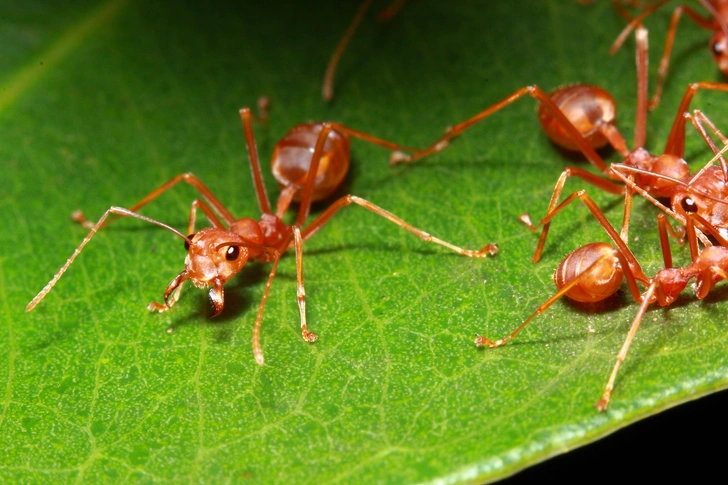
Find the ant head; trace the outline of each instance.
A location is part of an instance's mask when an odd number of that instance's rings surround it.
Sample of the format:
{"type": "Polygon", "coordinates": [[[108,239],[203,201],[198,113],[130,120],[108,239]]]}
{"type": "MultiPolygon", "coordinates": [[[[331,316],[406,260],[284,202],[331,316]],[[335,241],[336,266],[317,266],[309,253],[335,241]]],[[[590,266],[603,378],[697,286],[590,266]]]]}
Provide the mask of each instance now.
{"type": "MultiPolygon", "coordinates": [[[[293,185],[303,188],[307,177],[312,160],[313,151],[322,128],[322,123],[305,123],[293,127],[275,146],[271,163],[273,174],[281,187],[293,185]]],[[[349,168],[350,156],[350,140],[347,134],[332,130],[326,139],[321,157],[314,184],[313,201],[318,201],[326,198],[336,190],[343,180],[349,168]]],[[[301,189],[294,195],[293,200],[300,201],[301,189]]]]}
{"type": "Polygon", "coordinates": [[[710,49],[715,61],[719,68],[723,73],[728,75],[728,39],[725,32],[721,29],[716,31],[710,41],[710,49]]]}
{"type": "Polygon", "coordinates": [[[191,244],[185,244],[189,252],[185,260],[185,271],[190,280],[198,287],[206,287],[212,285],[224,284],[242,269],[249,257],[249,250],[244,239],[236,233],[217,228],[205,228],[189,237],[191,244]]]}

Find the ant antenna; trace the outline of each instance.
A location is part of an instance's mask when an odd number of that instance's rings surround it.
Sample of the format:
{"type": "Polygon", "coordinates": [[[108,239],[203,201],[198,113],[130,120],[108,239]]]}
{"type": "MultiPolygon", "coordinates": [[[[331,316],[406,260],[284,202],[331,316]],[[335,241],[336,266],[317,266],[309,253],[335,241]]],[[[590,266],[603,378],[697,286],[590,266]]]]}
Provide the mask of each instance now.
{"type": "Polygon", "coordinates": [[[26,312],[33,310],[38,303],[49,293],[55,284],[62,276],[84,247],[103,224],[105,220],[110,214],[114,214],[122,216],[130,216],[154,224],[170,231],[184,240],[187,244],[191,244],[191,240],[186,236],[170,226],[161,222],[123,208],[117,207],[110,207],[91,229],[89,233],[63,266],[55,275],[51,281],[34,297],[25,308],[26,312]]]}

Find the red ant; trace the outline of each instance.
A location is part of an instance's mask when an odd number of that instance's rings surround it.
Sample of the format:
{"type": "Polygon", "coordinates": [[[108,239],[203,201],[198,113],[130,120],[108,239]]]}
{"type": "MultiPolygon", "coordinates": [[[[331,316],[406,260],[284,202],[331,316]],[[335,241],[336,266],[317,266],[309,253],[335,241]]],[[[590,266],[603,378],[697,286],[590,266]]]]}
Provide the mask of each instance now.
{"type": "MultiPolygon", "coordinates": [[[[150,193],[130,209],[111,207],[102,216],[60,270],[27,306],[25,311],[31,311],[48,293],[96,232],[102,227],[110,214],[133,217],[159,226],[172,232],[184,240],[186,250],[185,269],[170,282],[163,294],[163,303],[151,302],[147,308],[151,311],[167,311],[177,302],[184,282],[190,279],[198,288],[210,287],[209,296],[214,308],[213,317],[221,313],[224,306],[224,284],[240,271],[249,260],[273,263],[258,311],[253,332],[253,349],[256,361],[263,365],[263,357],[259,337],[262,315],[279,260],[287,249],[294,247],[296,256],[297,295],[302,335],[307,342],[314,342],[319,337],[307,329],[302,264],[302,244],[319,230],[343,207],[356,204],[392,222],[425,241],[438,244],[462,255],[474,258],[497,254],[497,245],[489,244],[479,251],[463,249],[432,236],[368,201],[352,195],[339,198],[303,229],[312,202],[329,196],[344,178],[349,164],[349,135],[395,150],[401,147],[335,123],[309,123],[296,126],[275,145],[271,169],[282,188],[274,214],[264,186],[252,128],[250,110],[244,107],[240,112],[256,195],[262,215],[259,221],[249,218],[235,218],[207,187],[191,173],[180,174],[150,193]],[[137,213],[139,209],[176,185],[182,180],[194,187],[203,198],[192,201],[188,226],[188,236],[163,223],[137,213]],[[301,201],[295,221],[290,227],[281,220],[293,200],[301,201]],[[195,231],[196,211],[199,207],[213,226],[195,231]]],[[[74,218],[89,225],[81,213],[77,213],[74,218]]]]}
{"type": "MultiPolygon", "coordinates": [[[[687,5],[678,5],[673,12],[663,54],[660,60],[656,90],[649,104],[650,109],[656,108],[660,100],[664,83],[669,67],[669,60],[673,46],[679,21],[683,13],[701,28],[714,32],[709,43],[711,54],[722,73],[728,76],[728,0],[698,0],[709,13],[708,18],[703,16],[687,5]]],[[[636,28],[649,15],[669,1],[663,0],[645,10],[629,22],[610,48],[610,53],[614,54],[620,47],[632,29],[636,28]]],[[[629,19],[629,15],[613,1],[618,12],[629,19]]]]}
{"type": "MultiPolygon", "coordinates": [[[[333,97],[333,86],[336,69],[354,33],[370,6],[373,0],[364,0],[360,6],[352,21],[348,27],[336,48],[329,61],[324,77],[322,89],[322,96],[325,101],[331,101],[333,97]]],[[[378,13],[377,17],[380,22],[388,22],[399,12],[406,2],[406,0],[394,0],[392,4],[378,13]]]]}
{"type": "MultiPolygon", "coordinates": [[[[570,167],[564,169],[555,186],[547,212],[551,214],[557,205],[567,179],[573,175],[611,194],[625,194],[625,188],[612,181],[623,181],[624,174],[618,173],[615,167],[629,167],[634,170],[635,183],[653,197],[671,197],[678,207],[683,195],[677,188],[688,183],[699,198],[704,192],[700,187],[715,185],[713,170],[699,172],[691,178],[687,162],[682,158],[685,150],[685,118],[682,114],[688,110],[691,100],[700,89],[728,91],[728,84],[702,82],[689,85],[680,104],[662,155],[655,156],[645,150],[647,106],[647,30],[641,27],[636,30],[637,48],[636,52],[638,96],[635,133],[635,149],[629,150],[624,139],[615,125],[616,103],[610,94],[599,87],[582,84],[569,85],[558,89],[547,95],[537,86],[524,87],[485,110],[447,130],[443,136],[427,148],[414,152],[410,155],[398,152],[392,154],[391,163],[411,162],[445,149],[451,140],[473,125],[528,94],[539,101],[538,118],[543,130],[554,143],[568,150],[578,149],[607,179],[580,168],[570,167]],[[595,150],[607,144],[611,145],[624,159],[622,164],[607,165],[595,150]]],[[[533,258],[534,263],[540,259],[551,222],[544,219],[540,240],[533,258]]],[[[622,229],[622,239],[627,240],[630,205],[625,203],[625,223],[622,229]]],[[[536,230],[527,213],[518,218],[532,229],[536,230]]],[[[728,167],[721,156],[723,171],[723,186],[728,180],[728,167]]],[[[708,144],[712,145],[703,129],[701,133],[708,144]]]]}
{"type": "Polygon", "coordinates": [[[641,304],[618,356],[602,397],[594,406],[600,411],[607,411],[618,369],[623,361],[649,304],[656,302],[661,306],[667,306],[673,303],[691,279],[696,279],[696,294],[699,299],[704,299],[717,282],[728,279],[728,243],[714,227],[696,213],[688,213],[686,222],[692,260],[691,264],[683,268],[673,268],[668,236],[668,230],[675,235],[664,214],[658,214],[658,225],[665,269],[659,271],[652,280],[646,277],[635,257],[592,199],[582,190],[572,194],[552,212],[546,216],[545,221],[549,221],[570,202],[577,198],[584,202],[617,247],[603,242],[592,243],[578,248],[565,257],[555,271],[553,276],[557,292],[536,309],[528,318],[507,337],[494,341],[476,334],[475,346],[498,347],[513,339],[538,315],[543,313],[564,295],[578,302],[596,302],[604,300],[618,291],[624,278],[627,280],[629,290],[635,300],[641,304]],[[694,223],[697,219],[720,242],[721,246],[710,246],[698,253],[697,236],[694,223]],[[637,281],[647,286],[647,291],[640,296],[637,281]]]}

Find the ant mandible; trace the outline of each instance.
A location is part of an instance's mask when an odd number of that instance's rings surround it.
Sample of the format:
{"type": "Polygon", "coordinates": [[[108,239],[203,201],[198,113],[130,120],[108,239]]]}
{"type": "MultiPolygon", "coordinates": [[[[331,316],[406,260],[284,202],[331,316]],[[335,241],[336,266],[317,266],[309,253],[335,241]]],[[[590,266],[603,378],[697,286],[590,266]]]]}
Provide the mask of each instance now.
{"type": "MultiPolygon", "coordinates": [[[[704,299],[717,282],[728,279],[728,243],[719,232],[698,214],[688,213],[686,225],[692,260],[691,264],[683,268],[673,268],[668,235],[669,230],[675,235],[664,214],[658,214],[658,227],[665,269],[661,270],[651,279],[645,276],[638,261],[592,199],[583,190],[574,193],[568,199],[579,199],[585,203],[600,224],[605,230],[616,247],[604,242],[590,243],[575,250],[565,257],[555,271],[553,277],[557,292],[543,303],[510,334],[500,340],[492,340],[476,334],[475,346],[499,347],[512,340],[537,316],[543,313],[564,295],[574,301],[591,303],[604,300],[618,291],[624,278],[634,299],[641,304],[618,356],[602,397],[594,406],[602,412],[607,410],[620,364],[625,360],[629,348],[649,304],[656,302],[662,306],[667,306],[674,302],[692,278],[696,280],[696,294],[699,299],[704,299]],[[695,221],[699,221],[722,246],[708,246],[699,254],[695,221]],[[638,281],[648,289],[641,295],[637,286],[638,281]]],[[[545,217],[550,220],[566,205],[566,201],[545,217]]]]}
{"type": "MultiPolygon", "coordinates": [[[[178,175],[152,192],[129,209],[110,207],[91,228],[90,232],[55,276],[27,305],[26,311],[31,311],[48,293],[96,232],[103,227],[109,214],[134,217],[169,230],[184,240],[186,250],[185,269],[170,282],[163,294],[163,303],[151,302],[147,310],[161,312],[169,310],[179,298],[183,283],[188,280],[200,288],[210,287],[209,296],[213,306],[213,317],[221,313],[224,307],[224,284],[240,271],[248,261],[273,262],[258,311],[253,332],[253,350],[256,362],[262,365],[264,361],[260,341],[260,328],[265,304],[281,256],[288,248],[295,247],[297,283],[297,297],[302,335],[305,341],[314,342],[319,337],[307,329],[302,259],[302,244],[319,230],[343,207],[356,204],[408,231],[424,241],[441,245],[461,255],[475,258],[497,254],[497,245],[489,244],[480,250],[464,249],[432,236],[368,201],[352,195],[342,196],[304,228],[312,201],[321,200],[333,192],[346,174],[349,162],[349,136],[355,136],[391,149],[398,149],[398,145],[383,141],[336,123],[310,123],[296,126],[275,146],[272,163],[273,174],[283,188],[273,213],[264,185],[252,127],[250,110],[243,107],[240,111],[256,195],[262,215],[259,221],[249,218],[235,218],[208,188],[192,173],[178,175]],[[187,236],[166,224],[137,213],[139,209],[176,185],[182,180],[196,189],[202,197],[192,202],[189,219],[187,236]],[[295,221],[290,227],[281,220],[294,199],[301,202],[295,221]],[[197,209],[202,210],[212,226],[195,231],[197,209]]],[[[76,213],[74,218],[84,223],[83,214],[76,213]]]]}
{"type": "MultiPolygon", "coordinates": [[[[700,185],[704,179],[713,177],[714,173],[700,172],[691,178],[689,167],[684,159],[686,119],[683,115],[697,92],[702,89],[728,91],[728,84],[704,82],[690,84],[681,101],[663,153],[656,156],[643,149],[646,138],[647,98],[647,30],[639,26],[636,30],[637,90],[638,95],[634,144],[636,148],[630,150],[615,124],[616,114],[616,102],[608,92],[596,86],[581,84],[564,86],[547,95],[537,85],[524,87],[483,111],[447,130],[445,134],[428,147],[408,154],[395,151],[389,161],[409,163],[445,149],[451,140],[473,125],[528,94],[539,101],[538,118],[544,132],[556,144],[568,150],[579,150],[606,178],[576,167],[568,167],[564,169],[554,188],[547,212],[551,214],[558,204],[567,178],[575,176],[600,189],[613,194],[625,194],[624,186],[614,183],[623,181],[623,176],[614,169],[616,165],[636,168],[635,183],[653,197],[672,197],[676,195],[679,184],[670,181],[682,181],[683,185],[689,180],[692,185],[700,185]],[[607,165],[595,150],[607,144],[611,145],[623,158],[623,163],[607,165]]],[[[545,219],[541,221],[543,227],[538,245],[533,257],[534,263],[540,259],[551,223],[545,219]]],[[[630,206],[625,203],[625,217],[621,235],[622,240],[627,240],[630,206]]],[[[532,229],[536,230],[527,213],[518,218],[532,229]]],[[[725,161],[721,158],[724,180],[728,183],[728,173],[725,161]]],[[[707,134],[701,133],[709,145],[707,134]]]]}
{"type": "MultiPolygon", "coordinates": [[[[683,13],[700,27],[713,32],[709,44],[711,55],[723,74],[728,75],[728,0],[698,0],[709,13],[708,18],[703,16],[687,5],[678,5],[673,11],[663,54],[660,60],[656,90],[649,104],[650,109],[656,108],[660,101],[665,80],[669,67],[669,61],[673,46],[679,21],[683,13]]],[[[641,24],[642,20],[659,8],[666,4],[670,0],[663,0],[645,10],[629,22],[614,42],[610,49],[610,54],[615,54],[631,31],[641,24]]],[[[628,14],[622,9],[618,8],[615,1],[615,6],[621,14],[629,19],[628,14]]]]}

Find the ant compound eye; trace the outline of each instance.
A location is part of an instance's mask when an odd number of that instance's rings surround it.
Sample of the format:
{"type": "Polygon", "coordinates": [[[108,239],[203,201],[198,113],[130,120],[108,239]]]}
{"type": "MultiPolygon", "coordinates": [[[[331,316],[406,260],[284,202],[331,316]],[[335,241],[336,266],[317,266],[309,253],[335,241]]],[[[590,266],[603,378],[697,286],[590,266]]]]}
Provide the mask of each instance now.
{"type": "Polygon", "coordinates": [[[229,246],[225,256],[227,261],[233,261],[237,260],[240,254],[240,247],[238,246],[229,246]]]}
{"type": "MultiPolygon", "coordinates": [[[[186,251],[189,251],[190,246],[187,240],[185,240],[184,245],[186,251]]],[[[195,234],[196,233],[194,233],[187,236],[188,240],[190,240],[190,241],[194,238],[195,234]]]]}
{"type": "Polygon", "coordinates": [[[683,210],[687,213],[696,213],[698,210],[698,208],[694,201],[691,198],[687,197],[681,201],[681,206],[683,210]]]}

